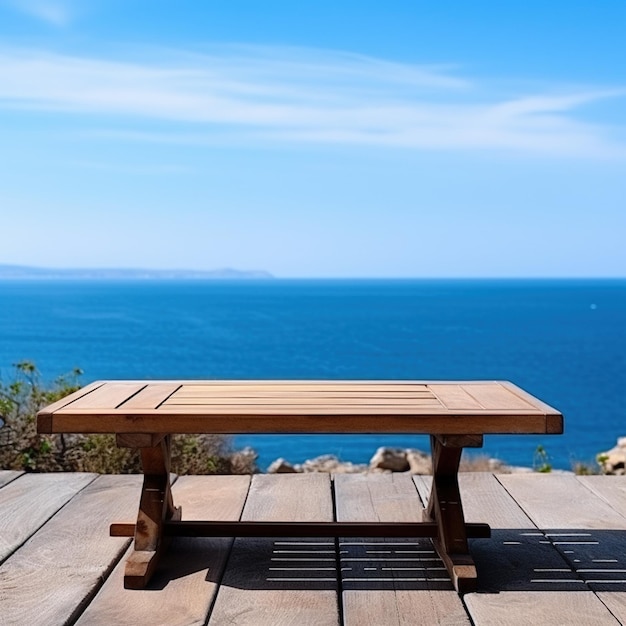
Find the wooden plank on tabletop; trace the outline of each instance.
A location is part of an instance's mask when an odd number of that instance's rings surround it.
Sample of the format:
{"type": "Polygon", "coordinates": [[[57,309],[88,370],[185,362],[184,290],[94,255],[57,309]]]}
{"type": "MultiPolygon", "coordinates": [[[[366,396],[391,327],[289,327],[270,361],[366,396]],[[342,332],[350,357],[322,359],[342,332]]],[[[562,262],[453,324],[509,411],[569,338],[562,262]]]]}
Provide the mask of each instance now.
{"type": "Polygon", "coordinates": [[[333,392],[367,392],[424,391],[428,389],[428,384],[424,383],[407,381],[334,381],[285,380],[246,381],[242,380],[234,381],[219,381],[182,381],[183,386],[180,393],[233,393],[275,391],[288,393],[293,392],[320,393],[333,392]]]}
{"type": "Polygon", "coordinates": [[[20,471],[8,470],[0,470],[0,488],[7,484],[11,482],[23,474],[24,473],[20,471]]]}
{"type": "Polygon", "coordinates": [[[8,557],[26,541],[82,489],[95,479],[97,475],[88,473],[66,474],[58,473],[44,474],[26,473],[4,486],[0,491],[0,563],[8,557]]]}
{"type": "Polygon", "coordinates": [[[36,417],[38,433],[53,433],[53,417],[54,412],[61,409],[82,397],[101,387],[104,383],[100,381],[91,383],[47,406],[38,412],[36,417]]]}
{"type": "Polygon", "coordinates": [[[484,408],[490,410],[497,410],[506,407],[512,409],[536,409],[536,406],[529,400],[523,398],[516,394],[509,388],[504,386],[499,383],[470,384],[462,385],[462,388],[480,404],[484,408]]]}
{"type": "MultiPolygon", "coordinates": [[[[327,401],[323,403],[303,402],[305,403],[269,402],[263,400],[246,402],[222,400],[216,401],[203,401],[194,401],[168,402],[162,405],[161,410],[165,412],[183,412],[187,411],[192,415],[198,413],[209,415],[261,415],[289,415],[293,416],[308,415],[350,415],[357,416],[366,415],[383,417],[388,416],[395,417],[399,415],[416,416],[442,414],[442,408],[440,404],[430,400],[404,401],[392,405],[385,401],[356,403],[348,400],[327,401]]],[[[460,428],[457,422],[456,427],[460,428]]]]}
{"type": "Polygon", "coordinates": [[[131,409],[155,409],[170,397],[176,390],[180,388],[180,384],[174,383],[159,383],[155,384],[149,384],[126,400],[118,407],[122,410],[131,409]]]}
{"type": "Polygon", "coordinates": [[[104,381],[95,381],[61,398],[55,402],[45,407],[45,410],[39,412],[40,415],[49,415],[75,401],[82,397],[91,393],[104,385],[104,381]]]}
{"type": "MultiPolygon", "coordinates": [[[[346,626],[430,624],[470,624],[469,619],[461,601],[453,587],[442,563],[429,540],[422,538],[415,539],[397,538],[378,539],[356,538],[340,538],[339,543],[343,594],[343,622],[346,626]]],[[[374,522],[421,522],[423,508],[410,476],[406,474],[339,474],[334,476],[337,521],[374,522]]]]}
{"type": "Polygon", "coordinates": [[[112,409],[117,407],[146,387],[145,383],[111,382],[103,385],[95,389],[90,393],[79,398],[66,407],[77,410],[93,408],[103,408],[112,409]]]}
{"type": "MultiPolygon", "coordinates": [[[[474,623],[483,626],[518,626],[530,624],[617,624],[616,620],[549,539],[534,523],[496,477],[489,473],[461,473],[459,480],[466,522],[487,522],[492,528],[492,539],[471,540],[471,549],[478,571],[478,591],[464,596],[464,600],[474,623]]],[[[430,477],[414,477],[422,498],[427,499],[430,486],[430,477]]],[[[541,495],[542,480],[535,482],[535,491],[541,495]]],[[[529,479],[542,477],[533,473],[529,479]]]]}
{"type": "Polygon", "coordinates": [[[447,409],[452,410],[473,409],[478,410],[483,409],[482,405],[461,385],[442,384],[430,384],[429,388],[447,409]]]}
{"type": "Polygon", "coordinates": [[[213,389],[181,387],[175,394],[175,398],[231,398],[235,399],[274,398],[308,398],[312,399],[325,398],[355,398],[359,399],[372,398],[397,399],[434,398],[434,394],[427,388],[412,390],[376,390],[368,389],[358,390],[354,389],[342,390],[323,390],[325,391],[284,388],[280,389],[271,388],[258,390],[245,388],[239,389],[234,387],[213,389]]]}
{"type": "MultiPolygon", "coordinates": [[[[383,413],[391,413],[397,408],[409,407],[422,409],[426,408],[441,409],[441,403],[433,398],[401,398],[397,399],[375,398],[352,398],[348,397],[326,398],[260,397],[256,398],[190,397],[182,398],[177,396],[170,398],[163,403],[163,407],[178,406],[235,407],[264,407],[268,410],[289,408],[293,410],[310,409],[314,410],[319,407],[352,407],[356,409],[363,407],[379,407],[383,413]]],[[[122,409],[127,407],[123,404],[122,409]]]]}
{"type": "MultiPolygon", "coordinates": [[[[0,605],[2,609],[1,621],[3,625],[44,624],[61,624],[72,623],[108,575],[130,542],[129,538],[109,537],[108,529],[110,522],[133,518],[136,514],[142,476],[116,476],[108,475],[99,477],[80,492],[0,567],[0,605]]],[[[66,480],[72,480],[73,474],[58,474],[66,480]]]]}
{"type": "MultiPolygon", "coordinates": [[[[210,625],[236,624],[240,626],[282,626],[287,624],[336,625],[339,621],[335,543],[333,539],[300,539],[236,538],[209,621],[210,625]]],[[[242,520],[247,521],[334,521],[330,479],[328,474],[254,475],[242,520]]]]}
{"type": "Polygon", "coordinates": [[[406,425],[412,424],[417,428],[433,427],[432,433],[441,434],[437,424],[441,423],[446,432],[456,428],[448,434],[466,434],[469,429],[471,434],[546,433],[546,416],[535,410],[522,411],[514,409],[467,411],[460,412],[449,411],[439,404],[432,406],[416,404],[372,407],[366,403],[361,405],[309,404],[276,405],[234,404],[205,404],[201,402],[178,405],[172,402],[163,404],[156,410],[142,409],[117,410],[101,407],[76,409],[70,406],[54,416],[55,432],[62,432],[73,420],[78,427],[83,419],[86,428],[90,428],[103,420],[118,420],[132,422],[139,420],[156,420],[165,417],[177,420],[175,426],[186,416],[197,418],[205,417],[209,419],[223,415],[233,415],[245,418],[272,416],[280,417],[333,416],[343,419],[363,419],[368,422],[377,417],[390,417],[394,423],[406,418],[406,425]]]}
{"type": "Polygon", "coordinates": [[[327,381],[323,382],[307,381],[276,381],[254,382],[242,380],[238,381],[197,381],[193,383],[181,381],[182,387],[179,393],[227,394],[254,393],[298,393],[315,394],[352,393],[420,393],[429,391],[429,385],[424,383],[414,383],[407,381],[402,383],[386,382],[376,382],[372,383],[365,381],[339,382],[327,381]]]}
{"type": "Polygon", "coordinates": [[[540,399],[514,384],[509,381],[500,381],[498,383],[515,395],[527,401],[540,410],[548,416],[557,416],[562,417],[560,412],[558,410],[544,402],[540,399]]]}
{"type": "MultiPolygon", "coordinates": [[[[77,622],[78,626],[97,624],[106,624],[110,626],[133,624],[166,624],[170,626],[197,624],[204,624],[215,596],[232,543],[234,538],[174,538],[148,587],[141,590],[123,589],[125,558],[120,561],[111,575],[77,622]]],[[[250,480],[249,476],[184,476],[179,478],[173,486],[174,503],[182,508],[183,520],[210,520],[235,521],[239,519],[247,496],[250,480]]]]}

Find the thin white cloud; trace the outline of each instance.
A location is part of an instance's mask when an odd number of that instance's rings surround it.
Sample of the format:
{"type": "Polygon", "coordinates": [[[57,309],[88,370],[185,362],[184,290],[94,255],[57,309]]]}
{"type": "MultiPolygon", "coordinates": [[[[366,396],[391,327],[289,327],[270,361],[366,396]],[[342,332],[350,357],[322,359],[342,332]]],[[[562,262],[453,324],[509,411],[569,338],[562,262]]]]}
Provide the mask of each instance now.
{"type": "Polygon", "coordinates": [[[182,141],[191,133],[195,140],[228,134],[253,140],[390,146],[421,149],[496,149],[550,154],[596,156],[626,156],[625,132],[584,121],[578,108],[598,101],[626,96],[626,90],[577,89],[548,94],[501,95],[453,74],[449,68],[393,63],[356,55],[297,49],[223,47],[201,54],[165,53],[151,54],[151,61],[105,60],[25,50],[0,50],[0,107],[36,112],[40,110],[91,116],[118,138],[132,120],[139,128],[129,136],[182,141]],[[146,135],[145,122],[153,132],[146,135]]]}
{"type": "Polygon", "coordinates": [[[55,26],[65,26],[70,23],[72,16],[72,11],[69,3],[58,0],[5,0],[5,4],[7,4],[14,9],[55,26]]]}

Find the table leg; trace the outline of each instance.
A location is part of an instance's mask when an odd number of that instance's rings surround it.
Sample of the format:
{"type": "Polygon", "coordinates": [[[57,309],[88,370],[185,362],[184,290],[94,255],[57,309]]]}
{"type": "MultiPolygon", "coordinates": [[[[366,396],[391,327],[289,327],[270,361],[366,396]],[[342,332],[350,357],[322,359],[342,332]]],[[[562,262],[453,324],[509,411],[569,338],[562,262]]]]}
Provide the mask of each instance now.
{"type": "Polygon", "coordinates": [[[449,573],[456,590],[461,594],[476,590],[477,582],[476,568],[469,552],[466,527],[458,483],[458,472],[463,446],[479,447],[482,443],[482,438],[462,436],[447,437],[443,436],[431,436],[433,479],[430,497],[425,516],[426,520],[436,522],[438,526],[438,536],[433,542],[449,573]]]}
{"type": "Polygon", "coordinates": [[[181,509],[174,507],[171,491],[170,474],[171,436],[167,434],[154,445],[139,448],[144,475],[138,514],[134,532],[134,543],[133,550],[126,562],[124,581],[124,588],[141,589],[145,587],[155,570],[161,555],[166,547],[167,539],[164,534],[164,522],[168,520],[181,520],[181,509]]]}

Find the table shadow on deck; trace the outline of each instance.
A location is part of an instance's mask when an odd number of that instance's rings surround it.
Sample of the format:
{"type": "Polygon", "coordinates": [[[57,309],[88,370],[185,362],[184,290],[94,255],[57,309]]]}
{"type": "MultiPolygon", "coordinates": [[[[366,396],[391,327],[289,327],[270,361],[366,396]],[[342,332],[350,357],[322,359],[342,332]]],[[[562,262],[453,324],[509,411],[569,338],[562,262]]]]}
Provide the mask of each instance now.
{"type": "MultiPolygon", "coordinates": [[[[338,590],[412,590],[454,589],[441,560],[428,539],[359,539],[341,538],[336,541],[311,538],[293,538],[277,539],[255,538],[235,539],[236,550],[228,561],[228,570],[238,575],[224,575],[214,565],[216,552],[225,556],[231,551],[232,538],[175,538],[147,590],[163,590],[171,581],[208,570],[205,581],[243,589],[273,590],[338,590]],[[246,577],[246,570],[254,570],[254,576],[246,577]]],[[[579,591],[586,587],[595,591],[626,591],[626,530],[555,529],[545,532],[522,529],[496,529],[490,540],[471,540],[472,551],[479,569],[479,593],[496,593],[504,591],[579,591]]]]}

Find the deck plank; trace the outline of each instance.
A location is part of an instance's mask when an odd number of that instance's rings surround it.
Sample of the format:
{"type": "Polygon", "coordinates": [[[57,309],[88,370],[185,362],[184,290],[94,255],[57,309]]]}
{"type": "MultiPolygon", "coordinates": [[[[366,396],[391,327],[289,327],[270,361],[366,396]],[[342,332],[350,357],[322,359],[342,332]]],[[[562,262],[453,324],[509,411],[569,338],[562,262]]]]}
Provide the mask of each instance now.
{"type": "MultiPolygon", "coordinates": [[[[166,624],[170,626],[187,626],[204,624],[215,596],[232,543],[233,538],[175,538],[147,589],[141,590],[123,589],[125,558],[121,560],[102,588],[78,621],[76,626],[86,626],[94,624],[105,624],[109,626],[139,624],[166,624]]],[[[239,519],[245,502],[250,481],[250,476],[182,476],[173,485],[173,495],[176,504],[182,506],[184,520],[204,520],[235,521],[239,519]]]]}
{"type": "Polygon", "coordinates": [[[23,474],[24,473],[20,471],[8,470],[0,470],[0,488],[11,482],[23,474]]]}
{"type": "MultiPolygon", "coordinates": [[[[341,560],[343,613],[345,626],[395,626],[415,624],[470,624],[468,616],[458,595],[454,590],[443,565],[428,539],[392,539],[341,538],[339,542],[341,560]]],[[[421,522],[423,509],[411,477],[405,474],[339,474],[334,477],[335,485],[337,521],[374,522],[421,522]]]]}
{"type": "Polygon", "coordinates": [[[577,477],[578,481],[593,492],[597,496],[606,501],[609,505],[613,509],[621,515],[626,517],[626,476],[608,476],[594,475],[592,476],[581,476],[577,477]]]}
{"type": "MultiPolygon", "coordinates": [[[[495,477],[487,473],[462,473],[459,478],[467,522],[486,522],[492,527],[492,538],[485,540],[472,540],[471,550],[479,573],[479,592],[465,595],[464,600],[474,623],[480,626],[518,626],[529,624],[602,624],[613,625],[617,623],[605,606],[584,583],[564,557],[495,477]]],[[[431,477],[414,477],[421,494],[426,498],[431,477]]],[[[547,484],[539,474],[524,475],[535,484],[547,484]]],[[[547,496],[545,507],[555,506],[547,496]]],[[[542,498],[542,491],[536,487],[538,501],[542,498]]]]}
{"type": "MultiPolygon", "coordinates": [[[[334,539],[298,539],[236,538],[209,622],[213,626],[231,625],[276,626],[303,624],[314,626],[336,626],[339,622],[335,544],[334,539]]],[[[330,476],[323,474],[297,474],[293,475],[254,475],[242,520],[247,521],[333,521],[330,476]]]]}
{"type": "Polygon", "coordinates": [[[80,473],[74,474],[37,474],[27,473],[10,482],[0,490],[0,546],[0,563],[7,558],[42,526],[78,492],[96,478],[95,474],[80,473]]]}
{"type": "MultiPolygon", "coordinates": [[[[25,544],[0,567],[0,602],[3,625],[45,624],[50,625],[70,623],[78,616],[125,550],[130,539],[108,537],[108,527],[111,522],[130,517],[136,509],[142,477],[136,476],[100,476],[74,497],[25,544]]],[[[57,489],[61,490],[63,480],[73,485],[75,474],[57,474],[60,480],[57,489]]]]}
{"type": "MultiPolygon", "coordinates": [[[[129,539],[108,537],[108,523],[135,519],[141,476],[46,475],[0,472],[0,481],[13,478],[0,489],[0,539],[35,519],[30,535],[0,566],[0,625],[77,623],[81,626],[93,624],[205,624],[208,617],[212,625],[317,624],[367,624],[468,623],[465,611],[447,611],[442,589],[407,589],[399,574],[393,581],[369,580],[361,588],[344,573],[342,603],[337,598],[336,542],[324,539],[236,539],[222,579],[219,565],[227,560],[232,539],[177,538],[148,591],[123,591],[121,561],[129,539]],[[44,516],[36,512],[59,496],[59,502],[44,516]]],[[[490,523],[494,532],[491,540],[472,540],[472,551],[479,570],[479,592],[463,598],[475,626],[538,624],[626,624],[626,477],[593,476],[460,474],[467,521],[490,523]]],[[[328,475],[256,475],[248,493],[248,477],[183,477],[175,484],[175,498],[183,505],[183,519],[237,519],[247,493],[244,519],[320,521],[332,520],[331,490],[328,475]]],[[[397,475],[356,475],[335,477],[337,519],[344,520],[414,520],[421,510],[407,476],[397,475]]],[[[378,568],[377,556],[367,555],[367,540],[341,539],[342,549],[361,551],[378,568]]],[[[427,499],[430,477],[412,478],[421,496],[427,499]]],[[[381,545],[403,550],[390,539],[381,545]]]]}
{"type": "MultiPolygon", "coordinates": [[[[604,570],[604,565],[593,564],[598,560],[611,559],[616,553],[623,554],[626,520],[604,500],[597,496],[576,477],[569,474],[525,475],[499,475],[499,480],[532,520],[542,529],[546,541],[560,553],[571,571],[575,573],[580,582],[576,584],[582,588],[597,591],[600,587],[593,580],[608,577],[602,573],[589,570],[604,570]]],[[[600,594],[592,594],[596,602],[589,602],[590,592],[585,591],[578,593],[564,593],[556,594],[561,605],[560,614],[565,616],[568,609],[574,612],[571,623],[581,624],[596,623],[607,624],[624,623],[615,618],[616,613],[600,594]],[[602,610],[598,610],[597,601],[601,603],[602,610]],[[579,604],[582,600],[586,601],[583,607],[579,604]]],[[[539,574],[543,575],[547,566],[542,564],[539,574]]],[[[612,585],[612,592],[619,592],[619,586],[612,585]]],[[[618,577],[623,579],[624,575],[619,572],[618,577]]]]}
{"type": "Polygon", "coordinates": [[[548,498],[559,498],[554,511],[546,513],[528,492],[528,485],[513,484],[514,493],[519,497],[538,519],[542,519],[551,529],[551,539],[574,565],[579,575],[622,623],[626,623],[626,529],[626,477],[605,476],[574,477],[570,476],[542,486],[541,491],[548,498]],[[565,494],[554,493],[565,489],[565,494]]]}
{"type": "Polygon", "coordinates": [[[499,480],[512,495],[533,521],[542,529],[626,529],[626,519],[604,500],[594,494],[573,474],[541,474],[535,475],[521,474],[501,475],[499,480]]]}

